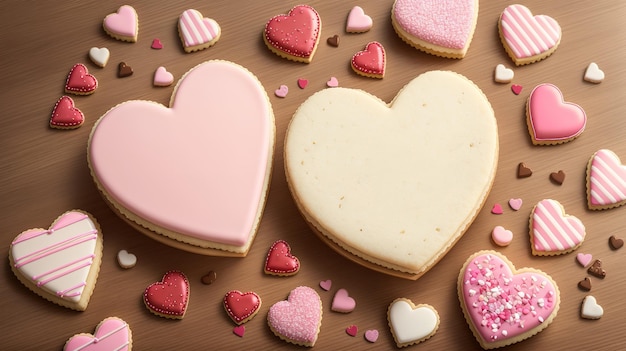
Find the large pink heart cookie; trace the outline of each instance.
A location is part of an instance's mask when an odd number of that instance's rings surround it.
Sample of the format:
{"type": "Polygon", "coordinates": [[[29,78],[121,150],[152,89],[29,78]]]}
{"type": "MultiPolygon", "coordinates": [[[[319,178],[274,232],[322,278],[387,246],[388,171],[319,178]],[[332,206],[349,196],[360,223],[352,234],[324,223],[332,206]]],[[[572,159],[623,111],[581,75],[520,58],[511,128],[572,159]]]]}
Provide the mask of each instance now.
{"type": "Polygon", "coordinates": [[[594,153],[588,162],[586,182],[588,208],[592,210],[608,209],[620,206],[626,204],[626,168],[615,153],[607,149],[601,149],[594,153]]]}
{"type": "Polygon", "coordinates": [[[99,323],[94,334],[83,333],[75,335],[68,340],[64,346],[64,351],[77,351],[81,350],[88,351],[108,351],[112,350],[121,351],[130,351],[132,347],[132,334],[129,325],[123,320],[116,317],[108,317],[99,323]]]}
{"type": "Polygon", "coordinates": [[[526,6],[515,4],[505,8],[500,17],[498,25],[501,39],[506,51],[517,66],[532,63],[550,56],[557,48],[561,39],[561,29],[557,21],[550,17],[545,15],[541,15],[533,16],[531,12],[526,6]]]}
{"type": "Polygon", "coordinates": [[[313,7],[306,5],[298,5],[291,9],[288,13],[275,16],[269,20],[266,24],[263,35],[264,40],[269,49],[279,56],[292,60],[308,63],[311,61],[318,45],[321,31],[321,18],[317,12],[313,7]]]}
{"type": "Polygon", "coordinates": [[[563,143],[570,141],[581,135],[585,128],[587,119],[585,111],[579,105],[565,101],[561,92],[555,85],[544,83],[535,87],[528,98],[527,107],[527,120],[528,128],[534,145],[549,145],[563,143]]]}
{"type": "Polygon", "coordinates": [[[560,303],[560,295],[558,287],[551,277],[542,271],[531,268],[516,269],[512,263],[503,255],[495,251],[480,251],[469,257],[460,272],[457,285],[460,302],[467,322],[477,340],[484,349],[492,349],[512,344],[531,337],[546,328],[556,316],[560,303]]]}
{"type": "Polygon", "coordinates": [[[471,42],[477,21],[479,4],[478,0],[395,0],[392,10],[392,23],[395,30],[404,41],[425,52],[439,56],[461,59],[465,56],[471,42]]]}
{"type": "Polygon", "coordinates": [[[89,162],[94,180],[106,198],[120,214],[138,229],[156,239],[183,249],[205,254],[245,256],[254,238],[265,203],[272,161],[275,133],[272,109],[264,88],[253,74],[239,65],[225,61],[208,61],[197,66],[184,75],[174,91],[169,107],[150,101],[127,101],[112,108],[97,122],[92,131],[88,147],[89,162]]]}
{"type": "Polygon", "coordinates": [[[488,100],[478,87],[465,77],[450,71],[432,71],[423,74],[409,82],[389,104],[361,90],[342,88],[325,89],[311,96],[298,108],[287,130],[285,145],[285,164],[288,183],[294,199],[301,212],[317,234],[334,249],[352,259],[373,269],[415,280],[435,265],[462,236],[480,210],[490,190],[495,174],[498,156],[498,133],[494,113],[488,100]],[[440,157],[444,149],[447,157],[440,157]]]}
{"type": "Polygon", "coordinates": [[[530,221],[530,242],[533,255],[540,256],[557,255],[571,252],[580,246],[584,240],[586,234],[585,227],[581,221],[576,217],[565,214],[564,208],[558,201],[550,199],[546,199],[537,203],[531,212],[530,221]]]}
{"type": "Polygon", "coordinates": [[[320,297],[314,289],[304,286],[300,286],[291,291],[286,301],[279,301],[270,307],[267,318],[270,329],[279,337],[284,340],[294,344],[313,347],[317,339],[321,325],[322,317],[322,303],[320,297]]]}
{"type": "Polygon", "coordinates": [[[9,255],[12,270],[23,284],[39,295],[62,306],[81,311],[86,309],[94,288],[100,267],[103,243],[101,231],[95,219],[88,213],[78,210],[72,210],[63,214],[56,219],[49,229],[36,228],[27,230],[18,235],[11,244],[9,255]]]}

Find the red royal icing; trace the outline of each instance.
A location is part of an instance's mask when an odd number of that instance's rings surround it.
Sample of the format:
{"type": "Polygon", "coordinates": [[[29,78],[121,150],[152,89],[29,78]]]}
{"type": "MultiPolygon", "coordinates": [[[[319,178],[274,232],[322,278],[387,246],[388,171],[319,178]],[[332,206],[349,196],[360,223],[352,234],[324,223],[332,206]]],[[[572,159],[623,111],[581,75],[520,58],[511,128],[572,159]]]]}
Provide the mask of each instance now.
{"type": "Polygon", "coordinates": [[[65,91],[69,93],[84,94],[88,94],[96,90],[98,83],[96,78],[92,75],[88,73],[88,68],[84,65],[79,63],[74,65],[70,71],[67,77],[65,87],[65,91]]]}
{"type": "Polygon", "coordinates": [[[366,44],[365,50],[357,52],[353,57],[351,63],[354,68],[359,71],[367,74],[380,75],[384,75],[385,67],[385,51],[383,45],[376,41],[366,44]]]}
{"type": "Polygon", "coordinates": [[[299,5],[290,10],[287,15],[278,15],[272,18],[267,22],[264,35],[266,39],[273,47],[290,55],[299,57],[308,58],[312,56],[315,50],[320,32],[321,22],[320,18],[316,10],[307,5],[299,5]]]}
{"type": "Polygon", "coordinates": [[[250,318],[256,314],[261,304],[261,298],[254,292],[249,292],[243,293],[237,290],[227,292],[223,301],[224,307],[231,319],[238,324],[242,324],[245,320],[250,318]]]}
{"type": "Polygon", "coordinates": [[[78,108],[74,107],[74,103],[72,99],[68,96],[62,96],[56,103],[51,116],[50,123],[51,127],[64,127],[64,128],[81,126],[84,121],[84,115],[78,108]]]}
{"type": "Polygon", "coordinates": [[[265,266],[265,272],[282,275],[294,274],[298,272],[300,265],[298,258],[292,255],[290,246],[285,240],[277,240],[270,248],[267,255],[265,266]]]}
{"type": "Polygon", "coordinates": [[[169,315],[173,317],[182,317],[185,313],[187,307],[189,294],[189,283],[187,278],[181,271],[170,271],[165,274],[160,282],[156,282],[147,287],[144,293],[144,302],[150,309],[159,314],[169,315]]]}

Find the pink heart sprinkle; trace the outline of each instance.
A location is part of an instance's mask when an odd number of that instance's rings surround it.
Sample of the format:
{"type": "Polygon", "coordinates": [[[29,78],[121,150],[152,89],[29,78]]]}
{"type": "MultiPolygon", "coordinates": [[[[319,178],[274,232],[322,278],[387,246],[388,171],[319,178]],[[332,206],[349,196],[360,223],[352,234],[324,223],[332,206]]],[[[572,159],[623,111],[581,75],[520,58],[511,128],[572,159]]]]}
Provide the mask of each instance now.
{"type": "Polygon", "coordinates": [[[332,285],[332,280],[329,279],[327,280],[320,281],[319,285],[322,289],[326,291],[330,290],[330,289],[332,285]]]}
{"type": "Polygon", "coordinates": [[[376,342],[379,336],[379,334],[378,330],[374,329],[375,330],[367,330],[364,335],[365,339],[369,342],[373,343],[376,342]]]}
{"type": "Polygon", "coordinates": [[[153,39],[151,46],[152,49],[156,49],[158,50],[163,48],[162,42],[158,38],[154,38],[156,39],[153,39]]]}
{"type": "Polygon", "coordinates": [[[576,257],[577,260],[579,264],[580,264],[584,267],[588,266],[592,259],[593,258],[591,254],[588,254],[578,253],[576,257]]]}
{"type": "Polygon", "coordinates": [[[358,329],[356,325],[352,325],[346,328],[346,333],[351,336],[354,337],[356,336],[358,329]]]}
{"type": "Polygon", "coordinates": [[[502,214],[503,212],[503,210],[500,204],[499,203],[495,203],[492,208],[491,211],[491,213],[498,215],[502,214]]]}
{"type": "Polygon", "coordinates": [[[518,211],[521,207],[523,203],[523,202],[521,198],[511,198],[509,201],[509,205],[513,210],[518,211]]]}
{"type": "Polygon", "coordinates": [[[233,333],[238,336],[241,337],[243,337],[245,332],[245,327],[244,325],[240,325],[233,328],[233,333]]]}
{"type": "Polygon", "coordinates": [[[331,87],[336,87],[340,84],[339,83],[336,77],[332,76],[327,82],[327,86],[333,88],[331,87]]]}
{"type": "Polygon", "coordinates": [[[282,85],[277,89],[275,91],[275,95],[278,97],[283,98],[287,96],[288,92],[288,88],[286,85],[282,85]]]}
{"type": "Polygon", "coordinates": [[[306,88],[308,84],[308,80],[306,79],[301,78],[297,80],[297,85],[302,89],[306,88]]]}
{"type": "Polygon", "coordinates": [[[506,230],[503,226],[497,226],[493,229],[492,234],[492,238],[495,243],[499,246],[508,246],[511,242],[513,238],[513,234],[510,230],[506,230]]]}
{"type": "Polygon", "coordinates": [[[513,84],[511,87],[512,92],[516,95],[519,95],[521,92],[523,88],[521,85],[513,84]]]}

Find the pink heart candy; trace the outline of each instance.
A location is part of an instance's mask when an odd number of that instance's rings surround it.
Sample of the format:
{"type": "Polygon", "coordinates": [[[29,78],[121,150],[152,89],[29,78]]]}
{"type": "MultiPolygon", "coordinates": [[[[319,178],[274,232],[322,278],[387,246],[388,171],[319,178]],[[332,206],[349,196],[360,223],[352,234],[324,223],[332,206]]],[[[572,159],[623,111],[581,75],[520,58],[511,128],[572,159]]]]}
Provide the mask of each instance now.
{"type": "Polygon", "coordinates": [[[527,108],[528,121],[534,143],[548,143],[556,141],[568,141],[580,135],[584,130],[586,125],[587,117],[584,110],[578,105],[569,102],[565,102],[562,93],[555,85],[549,84],[540,84],[534,88],[529,97],[527,108]]]}
{"type": "Polygon", "coordinates": [[[245,333],[245,327],[244,325],[240,325],[233,328],[233,333],[238,336],[241,337],[243,337],[245,333]]]}
{"type": "Polygon", "coordinates": [[[322,289],[326,291],[330,290],[330,289],[332,285],[332,281],[329,279],[327,280],[320,281],[319,285],[322,289]]]}
{"type": "Polygon", "coordinates": [[[576,257],[577,260],[580,265],[584,267],[588,266],[592,259],[593,258],[591,254],[588,254],[578,253],[576,257]]]}
{"type": "Polygon", "coordinates": [[[299,88],[303,89],[306,88],[309,82],[307,79],[301,78],[297,80],[297,84],[299,88]]]}
{"type": "Polygon", "coordinates": [[[506,230],[503,226],[497,226],[493,229],[492,234],[492,239],[497,245],[502,246],[508,246],[511,242],[513,238],[513,234],[510,230],[506,230]]]}
{"type": "Polygon", "coordinates": [[[356,335],[358,331],[358,327],[356,325],[352,325],[346,328],[346,333],[351,336],[353,337],[356,336],[356,335]]]}
{"type": "Polygon", "coordinates": [[[313,346],[317,340],[322,318],[322,303],[320,298],[316,291],[309,287],[301,286],[292,290],[289,295],[287,301],[280,301],[271,306],[268,313],[267,320],[271,330],[279,337],[290,342],[309,346],[313,346]]]}
{"type": "Polygon", "coordinates": [[[519,95],[521,92],[523,88],[522,86],[517,84],[510,85],[512,86],[511,87],[512,92],[516,95],[519,95]]]}
{"type": "Polygon", "coordinates": [[[498,215],[502,214],[503,212],[502,206],[498,203],[495,203],[492,208],[491,211],[491,213],[498,215]]]}
{"type": "Polygon", "coordinates": [[[165,67],[161,66],[160,65],[155,72],[153,80],[153,85],[156,86],[161,86],[163,87],[168,86],[172,84],[174,80],[172,73],[168,72],[165,67]]]}
{"type": "Polygon", "coordinates": [[[339,83],[336,77],[332,76],[326,83],[328,87],[336,87],[340,84],[339,83]]]}
{"type": "Polygon", "coordinates": [[[373,22],[371,17],[365,14],[364,10],[359,6],[354,6],[351,10],[349,14],[347,19],[346,30],[348,32],[357,32],[355,33],[365,32],[372,28],[373,22]]]}
{"type": "Polygon", "coordinates": [[[374,329],[372,330],[366,330],[364,337],[367,341],[373,343],[377,341],[379,336],[379,334],[378,330],[374,329]]]}
{"type": "Polygon", "coordinates": [[[277,97],[283,98],[287,96],[288,92],[288,87],[285,85],[281,85],[278,89],[274,90],[276,91],[274,92],[277,97]]]}
{"type": "Polygon", "coordinates": [[[521,207],[523,203],[523,200],[520,198],[511,198],[508,203],[509,203],[510,208],[516,211],[518,211],[521,207]]]}
{"type": "Polygon", "coordinates": [[[152,49],[156,49],[158,50],[163,48],[162,42],[158,38],[154,38],[156,39],[153,39],[151,46],[152,49]]]}
{"type": "Polygon", "coordinates": [[[351,297],[349,295],[347,290],[342,288],[336,292],[332,301],[331,310],[338,312],[347,313],[353,311],[356,306],[356,301],[351,297]]]}

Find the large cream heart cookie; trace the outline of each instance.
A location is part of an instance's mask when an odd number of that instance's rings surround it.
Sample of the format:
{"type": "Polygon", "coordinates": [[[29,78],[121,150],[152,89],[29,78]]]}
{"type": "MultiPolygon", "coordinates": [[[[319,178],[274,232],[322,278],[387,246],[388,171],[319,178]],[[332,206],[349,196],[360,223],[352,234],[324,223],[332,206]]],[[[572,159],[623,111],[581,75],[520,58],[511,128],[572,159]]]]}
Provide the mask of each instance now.
{"type": "Polygon", "coordinates": [[[275,137],[274,117],[267,94],[258,79],[244,67],[225,61],[208,61],[193,68],[180,80],[172,96],[169,107],[150,101],[128,101],[115,106],[99,119],[90,136],[88,155],[93,178],[106,199],[122,217],[141,231],[164,243],[190,251],[204,254],[230,256],[245,256],[254,238],[263,210],[268,189],[275,137]]]}
{"type": "Polygon", "coordinates": [[[460,74],[446,71],[432,71],[423,74],[409,82],[389,104],[361,90],[338,88],[322,90],[306,100],[295,113],[287,132],[285,144],[285,168],[291,192],[301,212],[317,233],[335,249],[358,262],[376,270],[411,279],[417,279],[437,263],[460,238],[474,220],[490,191],[495,175],[498,157],[498,130],[493,110],[486,97],[475,84],[460,74]]]}

